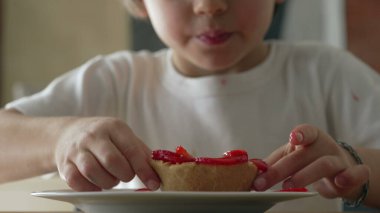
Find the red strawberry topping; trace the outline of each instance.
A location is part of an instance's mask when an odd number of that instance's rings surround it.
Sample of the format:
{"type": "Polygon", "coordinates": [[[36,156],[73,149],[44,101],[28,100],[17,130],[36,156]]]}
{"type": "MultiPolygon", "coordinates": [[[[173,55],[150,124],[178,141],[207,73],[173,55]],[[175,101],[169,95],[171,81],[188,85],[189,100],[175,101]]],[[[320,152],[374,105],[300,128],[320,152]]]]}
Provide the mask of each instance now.
{"type": "Polygon", "coordinates": [[[185,147],[179,146],[176,149],[176,153],[168,150],[156,150],[152,152],[152,160],[160,160],[174,164],[180,164],[186,162],[194,162],[198,164],[222,165],[231,165],[240,163],[244,163],[250,161],[256,165],[260,171],[264,172],[267,170],[267,166],[265,162],[261,160],[257,159],[253,159],[249,160],[247,152],[243,150],[234,150],[228,151],[224,153],[223,157],[218,158],[202,157],[194,157],[186,151],[185,147]]]}
{"type": "Polygon", "coordinates": [[[268,168],[268,166],[266,162],[260,159],[252,159],[248,160],[255,164],[259,171],[264,172],[266,172],[268,168]]]}

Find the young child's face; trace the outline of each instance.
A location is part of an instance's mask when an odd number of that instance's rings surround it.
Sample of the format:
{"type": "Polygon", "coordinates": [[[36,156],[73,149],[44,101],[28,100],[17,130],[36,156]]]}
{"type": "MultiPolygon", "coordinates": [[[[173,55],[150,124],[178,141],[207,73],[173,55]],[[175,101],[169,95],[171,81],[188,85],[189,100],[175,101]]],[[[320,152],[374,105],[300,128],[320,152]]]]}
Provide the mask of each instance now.
{"type": "Polygon", "coordinates": [[[166,45],[173,49],[174,54],[173,58],[175,66],[181,73],[191,76],[202,76],[234,71],[238,72],[246,70],[256,65],[265,59],[268,53],[268,46],[264,44],[263,39],[270,25],[273,13],[275,3],[282,0],[144,0],[148,15],[158,35],[166,45]]]}

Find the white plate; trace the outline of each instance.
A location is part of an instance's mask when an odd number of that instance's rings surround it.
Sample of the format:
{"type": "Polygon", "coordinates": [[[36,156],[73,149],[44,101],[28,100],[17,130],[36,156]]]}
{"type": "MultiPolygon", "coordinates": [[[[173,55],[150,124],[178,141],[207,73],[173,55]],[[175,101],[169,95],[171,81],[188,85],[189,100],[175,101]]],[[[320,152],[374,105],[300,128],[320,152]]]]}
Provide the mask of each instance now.
{"type": "Polygon", "coordinates": [[[318,193],[312,192],[159,192],[161,191],[152,192],[142,191],[138,192],[131,190],[113,190],[98,192],[76,192],[64,190],[58,191],[45,191],[32,193],[33,196],[68,202],[73,204],[78,208],[87,213],[124,213],[128,212],[147,213],[153,213],[162,212],[166,213],[175,212],[237,212],[241,213],[246,212],[263,212],[279,202],[305,197],[313,196],[318,193]]]}

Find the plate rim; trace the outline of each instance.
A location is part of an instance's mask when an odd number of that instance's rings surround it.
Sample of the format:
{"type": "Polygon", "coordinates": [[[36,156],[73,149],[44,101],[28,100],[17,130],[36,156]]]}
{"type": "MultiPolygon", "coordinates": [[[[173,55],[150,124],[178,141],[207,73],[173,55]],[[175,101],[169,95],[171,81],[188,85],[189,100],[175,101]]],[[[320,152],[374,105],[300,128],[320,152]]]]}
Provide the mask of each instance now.
{"type": "Polygon", "coordinates": [[[134,212],[142,212],[146,213],[157,212],[157,208],[167,211],[176,212],[180,209],[182,213],[185,207],[190,212],[206,212],[225,211],[227,209],[239,209],[240,212],[262,212],[267,210],[277,203],[284,202],[296,199],[311,197],[317,195],[317,192],[281,192],[275,191],[257,192],[253,191],[247,192],[177,192],[145,191],[125,190],[119,190],[91,192],[77,192],[70,190],[48,190],[46,191],[32,192],[31,195],[42,198],[69,203],[80,209],[84,212],[90,212],[101,213],[108,212],[111,206],[116,213],[124,213],[126,208],[134,212]]]}
{"type": "Polygon", "coordinates": [[[318,195],[318,192],[313,191],[303,192],[286,192],[272,191],[270,190],[262,192],[253,191],[245,192],[197,192],[193,191],[189,192],[183,191],[165,191],[167,192],[159,191],[136,191],[133,189],[112,189],[114,190],[94,191],[87,191],[81,192],[70,190],[48,190],[31,192],[30,195],[37,197],[92,197],[115,196],[148,196],[146,195],[155,196],[169,196],[167,197],[178,196],[187,197],[187,196],[226,197],[234,196],[245,197],[274,197],[272,196],[280,197],[287,196],[302,197],[306,197],[318,195]]]}

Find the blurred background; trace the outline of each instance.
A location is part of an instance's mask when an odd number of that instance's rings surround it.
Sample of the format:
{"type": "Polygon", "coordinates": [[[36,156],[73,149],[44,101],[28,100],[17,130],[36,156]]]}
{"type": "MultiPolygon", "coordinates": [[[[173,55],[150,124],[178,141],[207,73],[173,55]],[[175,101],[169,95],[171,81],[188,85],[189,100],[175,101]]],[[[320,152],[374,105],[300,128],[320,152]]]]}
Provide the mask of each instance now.
{"type": "MultiPolygon", "coordinates": [[[[36,92],[43,88],[55,77],[82,64],[87,60],[99,54],[107,54],[115,51],[128,49],[133,50],[147,49],[156,50],[165,47],[158,40],[147,21],[131,19],[119,0],[0,0],[0,102],[1,106],[14,99],[36,92]]],[[[324,42],[340,48],[348,49],[380,73],[380,0],[287,0],[285,4],[279,7],[275,16],[272,28],[268,34],[266,39],[299,40],[312,40],[324,42]]],[[[30,210],[32,204],[36,210],[57,210],[55,202],[50,203],[46,200],[36,199],[30,202],[29,192],[50,189],[65,188],[65,184],[57,178],[50,178],[48,183],[40,178],[33,179],[0,185],[1,210],[21,209],[23,205],[12,203],[13,198],[18,197],[25,201],[25,210],[30,210]]],[[[59,209],[70,210],[71,206],[63,204],[59,209]]]]}
{"type": "MultiPolygon", "coordinates": [[[[87,60],[99,54],[105,54],[124,49],[147,49],[156,50],[163,47],[154,34],[148,22],[129,18],[129,17],[119,0],[6,0],[0,0],[0,102],[1,106],[12,100],[39,90],[46,86],[53,78],[78,66],[87,60]]],[[[325,42],[351,51],[375,69],[380,71],[380,23],[380,0],[288,0],[278,10],[271,30],[267,39],[276,38],[287,40],[315,40],[325,42]]]]}

